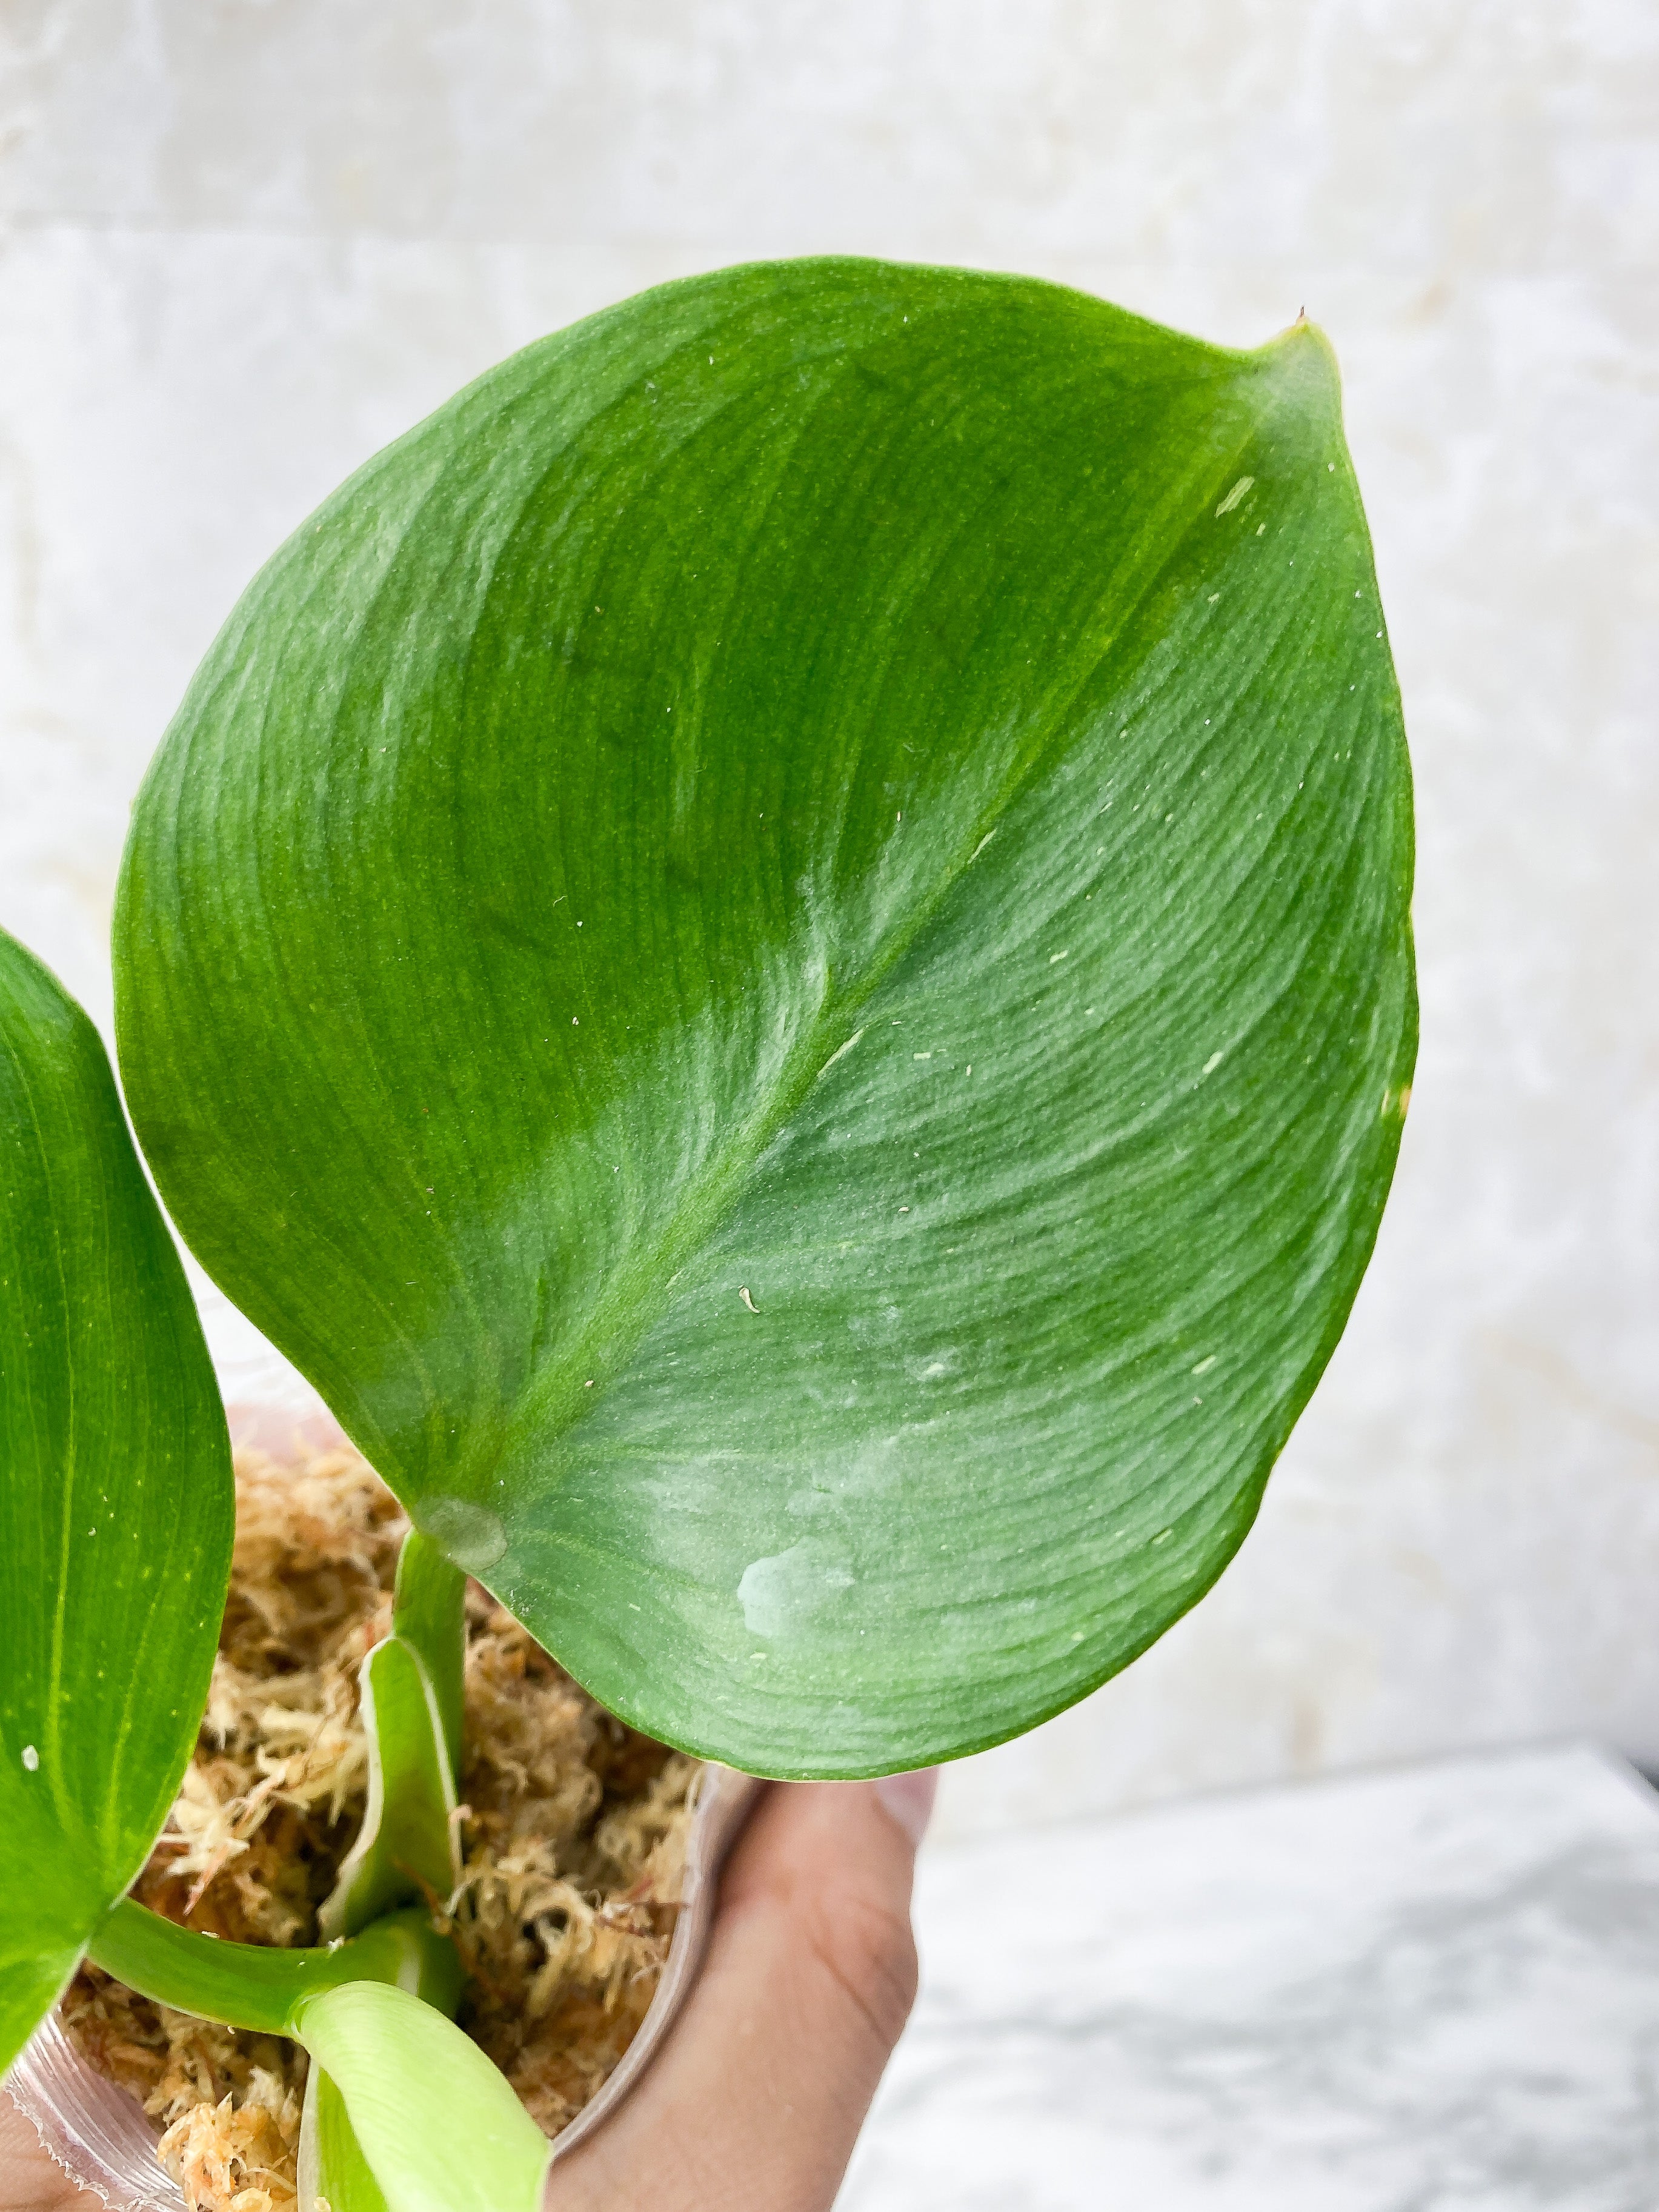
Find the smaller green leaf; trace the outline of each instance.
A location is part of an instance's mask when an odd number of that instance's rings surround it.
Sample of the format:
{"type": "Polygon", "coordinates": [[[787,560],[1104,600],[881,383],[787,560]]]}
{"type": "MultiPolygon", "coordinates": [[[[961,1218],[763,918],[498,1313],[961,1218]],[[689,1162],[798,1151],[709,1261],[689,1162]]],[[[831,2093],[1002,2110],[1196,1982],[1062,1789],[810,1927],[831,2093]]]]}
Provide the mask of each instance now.
{"type": "Polygon", "coordinates": [[[394,1597],[393,1633],[413,1645],[427,1667],[441,1717],[453,1778],[459,1787],[463,1750],[466,1577],[430,1538],[412,1528],[406,1536],[399,1556],[394,1597]]]}
{"type": "Polygon", "coordinates": [[[392,1984],[447,2014],[453,2014],[464,1979],[455,1945],[434,1929],[426,1909],[410,1909],[386,1916],[350,1940],[314,1948],[282,1948],[218,1940],[179,1925],[128,1899],[119,1902],[88,1947],[94,1963],[143,1996],[204,2020],[256,2033],[289,2035],[301,2003],[319,1990],[356,1980],[392,1984]]]}
{"type": "Polygon", "coordinates": [[[375,1647],[364,1661],[360,1677],[360,1695],[370,1756],[368,1801],[362,1830],[318,1918],[320,1931],[330,1939],[355,1935],[383,1913],[425,1896],[428,1903],[447,1898],[460,1876],[454,1815],[457,1800],[443,1721],[432,1679],[415,1644],[395,1634],[375,1647]]]}
{"type": "Polygon", "coordinates": [[[99,1922],[137,1874],[167,1813],[198,1735],[224,1602],[234,1515],[228,1438],[210,1364],[178,1255],[133,1150],[104,1050],[91,1024],[40,963],[0,931],[0,2073],[3,2073],[63,1988],[99,1922]]]}
{"type": "Polygon", "coordinates": [[[298,2157],[299,2212],[388,2212],[386,2201],[357,2141],[338,2089],[320,2066],[313,2063],[307,2081],[298,2157]]]}
{"type": "Polygon", "coordinates": [[[301,2007],[294,2032],[340,2092],[356,2139],[392,2212],[538,2212],[553,2147],[526,2112],[504,2076],[474,2043],[441,2014],[402,1990],[378,1984],[356,1983],[309,1997],[301,2007]]]}

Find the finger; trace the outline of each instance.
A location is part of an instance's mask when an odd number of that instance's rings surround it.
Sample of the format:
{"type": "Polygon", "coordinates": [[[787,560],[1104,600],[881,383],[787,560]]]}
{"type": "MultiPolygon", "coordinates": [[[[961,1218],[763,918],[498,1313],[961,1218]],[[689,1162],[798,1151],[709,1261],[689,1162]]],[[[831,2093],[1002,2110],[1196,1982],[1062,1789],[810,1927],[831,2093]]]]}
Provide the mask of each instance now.
{"type": "Polygon", "coordinates": [[[917,1960],[908,1918],[915,1851],[930,1808],[935,1778],[929,1772],[877,1784],[777,1785],[763,1799],[727,1869],[706,1964],[679,2022],[640,2086],[592,2140],[553,2168],[546,2212],[611,2212],[617,2203],[649,2203],[656,2212],[829,2212],[868,2106],[915,1998],[917,1960]]]}
{"type": "Polygon", "coordinates": [[[100,2199],[78,2188],[46,2153],[32,2123],[17,2109],[9,2095],[0,2091],[0,2212],[102,2212],[100,2199]]]}

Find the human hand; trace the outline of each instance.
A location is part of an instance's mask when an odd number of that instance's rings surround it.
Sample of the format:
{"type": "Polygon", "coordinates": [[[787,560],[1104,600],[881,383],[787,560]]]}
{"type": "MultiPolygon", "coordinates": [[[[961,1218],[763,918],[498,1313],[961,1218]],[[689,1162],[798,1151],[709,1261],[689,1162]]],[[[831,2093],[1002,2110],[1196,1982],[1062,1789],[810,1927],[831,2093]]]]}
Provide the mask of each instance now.
{"type": "MultiPolygon", "coordinates": [[[[917,1965],[908,1918],[914,1854],[931,1808],[936,1776],[927,1771],[873,1784],[777,1784],[762,1800],[726,1867],[706,1962],[679,2020],[637,2088],[598,2135],[552,2169],[545,2212],[613,2212],[617,2204],[649,2203],[654,2212],[829,2212],[874,2091],[914,2000],[917,1965]]],[[[0,2097],[0,2212],[102,2212],[99,2199],[76,2188],[39,2147],[31,2125],[0,2097]]]]}

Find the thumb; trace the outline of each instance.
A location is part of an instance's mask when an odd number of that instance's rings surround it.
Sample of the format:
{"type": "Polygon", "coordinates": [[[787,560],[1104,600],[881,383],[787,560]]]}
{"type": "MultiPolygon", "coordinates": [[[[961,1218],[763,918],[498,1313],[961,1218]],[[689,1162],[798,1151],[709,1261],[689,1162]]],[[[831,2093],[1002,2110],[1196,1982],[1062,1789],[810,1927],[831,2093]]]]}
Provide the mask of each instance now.
{"type": "Polygon", "coordinates": [[[89,2191],[82,2191],[45,2150],[33,2126],[3,2090],[0,2090],[0,2207],[6,2212],[101,2212],[100,2199],[89,2191]]]}
{"type": "Polygon", "coordinates": [[[705,1966],[679,2021],[638,2087],[595,2137],[552,2169],[545,2212],[608,2212],[618,2203],[647,2203],[664,2212],[829,2212],[874,2091],[914,2001],[918,1964],[908,1917],[915,1852],[930,1811],[937,1775],[928,1771],[873,1783],[774,1785],[761,1803],[727,1868],[705,1966]]]}

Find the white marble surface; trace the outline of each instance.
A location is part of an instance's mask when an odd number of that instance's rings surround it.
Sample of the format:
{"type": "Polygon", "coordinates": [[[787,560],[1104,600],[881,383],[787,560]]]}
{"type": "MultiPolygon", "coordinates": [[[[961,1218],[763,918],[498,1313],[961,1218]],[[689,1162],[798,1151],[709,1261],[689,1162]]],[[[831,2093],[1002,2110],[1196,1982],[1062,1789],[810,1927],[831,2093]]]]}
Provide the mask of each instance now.
{"type": "Polygon", "coordinates": [[[924,1990],[840,2200],[839,2212],[1650,2212],[1659,2202],[1659,1800],[1623,1765],[1587,1747],[1438,1764],[931,1850],[924,1855],[917,1898],[924,1990]]]}
{"type": "MultiPolygon", "coordinates": [[[[0,921],[33,941],[100,1016],[107,1013],[107,911],[130,796],[191,668],[254,566],[353,465],[513,345],[653,279],[750,255],[839,248],[1018,267],[1073,282],[1223,341],[1262,339],[1307,304],[1339,346],[1419,776],[1423,1052],[1395,1200],[1348,1335],[1275,1477],[1258,1530],[1217,1591],[1143,1662],[1071,1716],[947,1777],[940,1820],[955,1833],[1382,1759],[1586,1729],[1659,1762],[1659,13],[1648,0],[10,0],[0,11],[0,921]]],[[[231,1390],[269,1395],[289,1378],[219,1301],[209,1325],[231,1390]]]]}

